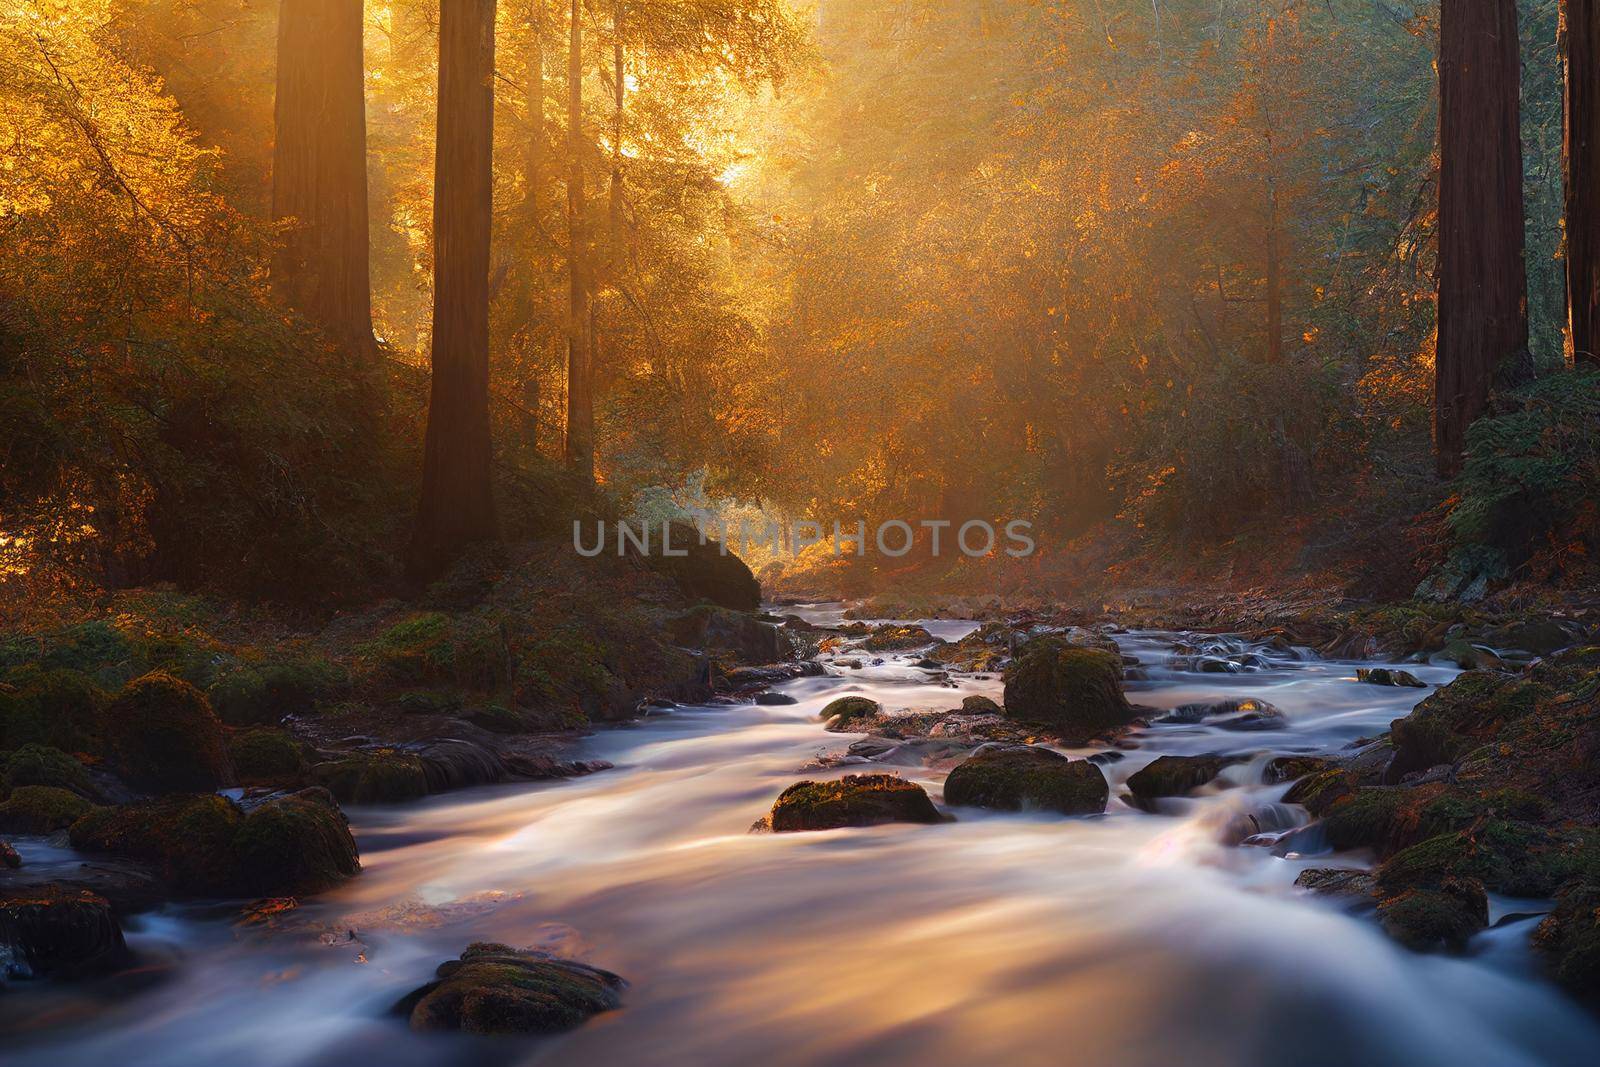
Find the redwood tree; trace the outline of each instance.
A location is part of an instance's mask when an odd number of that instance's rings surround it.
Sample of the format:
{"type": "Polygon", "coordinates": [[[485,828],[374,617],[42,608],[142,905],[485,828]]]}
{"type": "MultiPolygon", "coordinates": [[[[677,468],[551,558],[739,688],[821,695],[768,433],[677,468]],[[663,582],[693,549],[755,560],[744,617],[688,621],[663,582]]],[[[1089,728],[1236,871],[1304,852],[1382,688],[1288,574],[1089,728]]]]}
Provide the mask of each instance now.
{"type": "Polygon", "coordinates": [[[1596,17],[1597,0],[1565,0],[1563,12],[1565,125],[1563,153],[1566,205],[1566,260],[1571,332],[1576,362],[1600,365],[1600,202],[1600,67],[1600,20],[1596,17]]]}
{"type": "Polygon", "coordinates": [[[284,299],[349,351],[369,354],[374,347],[370,296],[362,0],[280,0],[278,35],[272,215],[285,229],[272,265],[272,280],[284,299]]]}
{"type": "Polygon", "coordinates": [[[434,308],[432,328],[432,372],[421,496],[412,551],[413,573],[423,578],[438,573],[470,543],[492,539],[496,532],[490,477],[489,362],[489,273],[492,212],[492,152],[495,0],[441,0],[434,204],[434,308]]]}
{"type": "Polygon", "coordinates": [[[594,478],[593,358],[589,254],[585,207],[582,124],[582,85],[584,70],[582,47],[582,0],[571,0],[569,48],[567,145],[569,170],[567,187],[569,237],[568,386],[565,458],[569,468],[588,481],[594,478]]]}
{"type": "Polygon", "coordinates": [[[1528,341],[1521,150],[1519,124],[1519,40],[1515,0],[1443,0],[1439,55],[1440,113],[1439,278],[1434,423],[1438,471],[1445,478],[1460,471],[1467,427],[1485,410],[1495,378],[1507,360],[1525,362],[1528,341]]]}

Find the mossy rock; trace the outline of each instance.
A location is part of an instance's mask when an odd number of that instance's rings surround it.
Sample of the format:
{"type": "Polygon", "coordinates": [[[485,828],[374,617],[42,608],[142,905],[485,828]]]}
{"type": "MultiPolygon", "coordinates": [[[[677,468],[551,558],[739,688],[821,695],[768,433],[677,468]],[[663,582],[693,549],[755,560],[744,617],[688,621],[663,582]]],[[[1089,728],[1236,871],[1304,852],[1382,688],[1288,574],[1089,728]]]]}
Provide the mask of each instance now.
{"type": "Polygon", "coordinates": [[[868,651],[880,652],[889,651],[900,651],[932,645],[941,642],[921,625],[905,625],[889,624],[876,628],[859,646],[868,651]]]}
{"type": "Polygon", "coordinates": [[[776,832],[810,831],[898,823],[934,824],[945,821],[922,787],[893,775],[850,775],[838,780],[799,782],[785,789],[774,804],[764,826],[776,832]]]}
{"type": "Polygon", "coordinates": [[[307,780],[309,765],[304,746],[284,731],[259,728],[237,733],[230,738],[228,748],[231,761],[240,782],[250,785],[299,786],[307,780]]]}
{"type": "Polygon", "coordinates": [[[169,797],[147,803],[94,811],[72,824],[70,841],[78,850],[126,856],[155,864],[162,877],[175,892],[186,895],[287,896],[323,891],[360,870],[354,843],[343,815],[325,790],[309,789],[297,793],[276,795],[245,810],[227,798],[217,795],[169,797]]]}
{"type": "Polygon", "coordinates": [[[230,726],[274,725],[289,714],[304,714],[314,711],[320,702],[333,698],[344,688],[347,680],[341,669],[325,660],[306,659],[280,661],[242,667],[221,677],[208,688],[207,694],[219,718],[230,726]]]}
{"type": "Polygon", "coordinates": [[[1157,799],[1186,796],[1215,779],[1225,766],[1234,761],[1215,755],[1198,755],[1190,756],[1169,755],[1162,756],[1129,777],[1126,783],[1136,805],[1147,810],[1153,810],[1157,799]]]}
{"type": "Polygon", "coordinates": [[[962,701],[960,710],[966,714],[980,714],[1003,715],[1005,710],[994,700],[986,696],[976,694],[965,697],[962,701]]]}
{"type": "Polygon", "coordinates": [[[416,754],[390,749],[378,749],[353,753],[338,759],[314,765],[311,769],[311,779],[330,790],[341,803],[356,804],[394,803],[417,799],[429,793],[427,775],[421,760],[416,754]]]}
{"type": "Polygon", "coordinates": [[[232,840],[237,865],[233,884],[249,893],[267,895],[316,893],[329,889],[360,872],[359,854],[345,818],[328,791],[314,788],[272,798],[248,811],[232,840]]]}
{"type": "Polygon", "coordinates": [[[527,732],[529,728],[528,721],[519,713],[500,705],[487,705],[470,710],[463,718],[475,725],[492,733],[509,735],[527,732]]]}
{"type": "Polygon", "coordinates": [[[649,530],[652,551],[645,558],[648,565],[671,578],[689,599],[707,601],[720,607],[747,612],[759,611],[761,586],[744,561],[715,539],[705,537],[703,545],[700,531],[691,523],[679,521],[669,524],[667,546],[661,544],[662,529],[658,524],[649,530]],[[674,555],[664,554],[663,547],[670,547],[674,555]]]}
{"type": "Polygon", "coordinates": [[[84,765],[72,756],[55,748],[30,743],[8,754],[0,754],[0,797],[21,786],[48,786],[69,790],[91,799],[97,796],[84,765]]]}
{"type": "Polygon", "coordinates": [[[1351,775],[1343,768],[1329,768],[1308,775],[1297,780],[1284,795],[1283,802],[1303,805],[1314,815],[1323,816],[1339,801],[1354,794],[1357,787],[1351,775]]]}
{"type": "Polygon", "coordinates": [[[1379,884],[1390,894],[1412,888],[1437,886],[1452,878],[1469,878],[1483,883],[1488,889],[1511,896],[1530,898],[1551,896],[1570,879],[1589,873],[1600,874],[1600,837],[1559,832],[1511,819],[1474,820],[1469,830],[1441,833],[1394,853],[1378,870],[1379,884]]]}
{"type": "Polygon", "coordinates": [[[461,709],[462,703],[460,696],[452,692],[443,692],[435,690],[412,690],[400,694],[395,700],[395,707],[404,714],[418,716],[446,716],[453,715],[461,709]]]}
{"type": "Polygon", "coordinates": [[[1358,682],[1380,686],[1415,688],[1428,688],[1427,684],[1408,671],[1392,668],[1358,668],[1356,674],[1358,682]]]}
{"type": "Polygon", "coordinates": [[[454,1031],[488,1035],[545,1034],[573,1029],[593,1016],[619,1007],[623,981],[617,975],[582,964],[492,943],[474,943],[457,960],[445,962],[436,971],[437,979],[413,992],[396,1004],[395,1011],[408,1017],[412,1029],[419,1032],[454,1031]]]}
{"type": "Polygon", "coordinates": [[[0,957],[9,963],[0,977],[85,977],[113,970],[127,961],[127,952],[123,935],[106,900],[90,892],[49,885],[12,891],[0,887],[0,957]]]}
{"type": "Polygon", "coordinates": [[[1046,725],[1070,744],[1080,744],[1129,724],[1134,714],[1121,689],[1122,665],[1118,657],[1102,650],[1077,647],[1049,638],[1029,642],[1006,669],[1003,706],[1008,717],[1019,721],[1046,725]]]}
{"type": "Polygon", "coordinates": [[[793,652],[788,639],[777,627],[749,614],[708,604],[701,604],[669,621],[666,629],[673,643],[686,648],[693,648],[727,657],[733,664],[760,665],[775,663],[788,659],[793,652]]]}
{"type": "Polygon", "coordinates": [[[1408,800],[1401,789],[1369,787],[1360,789],[1334,804],[1324,817],[1322,824],[1329,845],[1337,851],[1365,847],[1383,847],[1394,838],[1400,814],[1407,808],[1408,800]]]}
{"type": "Polygon", "coordinates": [[[1387,777],[1396,782],[1402,775],[1458,760],[1497,735],[1506,725],[1532,713],[1547,690],[1535,681],[1492,672],[1469,672],[1428,696],[1409,715],[1391,723],[1391,736],[1396,750],[1387,777]]]}
{"type": "Polygon", "coordinates": [[[121,776],[138,789],[154,793],[211,791],[232,784],[233,778],[221,724],[203,693],[190,684],[164,672],[152,672],[127,684],[107,710],[105,728],[109,757],[121,776]]]}
{"type": "Polygon", "coordinates": [[[1333,766],[1327,758],[1317,756],[1287,755],[1272,758],[1267,764],[1263,772],[1264,781],[1269,784],[1296,782],[1325,772],[1333,766]]]}
{"type": "Polygon", "coordinates": [[[1047,748],[1026,746],[994,749],[978,753],[955,767],[949,774],[943,790],[948,804],[1012,811],[1040,810],[1069,815],[1098,814],[1105,810],[1110,788],[1100,768],[1087,760],[1072,760],[1047,748]]]}
{"type": "Polygon", "coordinates": [[[1395,940],[1416,951],[1443,949],[1460,951],[1472,936],[1486,927],[1488,915],[1487,897],[1483,885],[1473,879],[1448,879],[1435,888],[1409,889],[1379,902],[1377,912],[1380,925],[1395,940]]]}
{"type": "Polygon", "coordinates": [[[64,789],[47,786],[27,785],[12,790],[8,798],[0,804],[0,832],[27,835],[49,834],[65,829],[94,808],[92,803],[77,793],[64,789]]]}
{"type": "Polygon", "coordinates": [[[36,665],[26,665],[9,671],[0,681],[0,749],[18,748],[30,744],[46,745],[68,751],[97,751],[101,741],[103,715],[109,698],[86,674],[67,668],[42,668],[36,665]]]}
{"type": "Polygon", "coordinates": [[[880,713],[881,707],[878,702],[863,696],[852,695],[836,699],[827,704],[818,715],[821,720],[830,723],[833,729],[846,730],[853,721],[871,719],[880,713]]]}
{"type": "Polygon", "coordinates": [[[361,649],[379,680],[398,686],[428,686],[445,684],[487,690],[504,683],[509,660],[499,618],[480,612],[452,616],[441,612],[426,612],[409,616],[361,649]]]}
{"type": "Polygon", "coordinates": [[[1581,880],[1570,885],[1558,896],[1555,909],[1539,924],[1532,942],[1555,979],[1567,990],[1593,1004],[1600,1003],[1600,880],[1581,880]]]}

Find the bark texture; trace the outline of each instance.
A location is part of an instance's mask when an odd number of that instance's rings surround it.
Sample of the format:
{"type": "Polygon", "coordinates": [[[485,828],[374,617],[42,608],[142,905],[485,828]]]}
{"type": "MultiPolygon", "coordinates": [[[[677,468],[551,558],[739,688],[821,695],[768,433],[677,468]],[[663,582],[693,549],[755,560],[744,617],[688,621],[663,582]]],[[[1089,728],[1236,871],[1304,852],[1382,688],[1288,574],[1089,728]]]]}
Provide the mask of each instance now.
{"type": "Polygon", "coordinates": [[[491,450],[489,408],[489,276],[492,211],[492,148],[495,0],[442,0],[440,7],[440,51],[434,215],[434,301],[431,388],[420,503],[412,553],[413,572],[422,578],[439,573],[471,543],[494,539],[496,532],[490,473],[491,450]]]}
{"type": "Polygon", "coordinates": [[[1525,364],[1528,340],[1521,150],[1519,123],[1519,43],[1515,0],[1444,0],[1441,13],[1439,78],[1440,100],[1439,293],[1434,412],[1434,432],[1439,475],[1449,478],[1461,470],[1467,428],[1485,410],[1498,373],[1506,363],[1525,364]]]}
{"type": "Polygon", "coordinates": [[[284,299],[347,350],[364,354],[374,351],[370,291],[362,0],[282,0],[279,10],[272,215],[285,229],[271,268],[273,283],[284,299]]]}
{"type": "Polygon", "coordinates": [[[1600,0],[1565,0],[1562,27],[1565,63],[1563,164],[1565,169],[1566,259],[1571,331],[1575,361],[1580,364],[1600,365],[1600,23],[1596,10],[1600,0]]]}

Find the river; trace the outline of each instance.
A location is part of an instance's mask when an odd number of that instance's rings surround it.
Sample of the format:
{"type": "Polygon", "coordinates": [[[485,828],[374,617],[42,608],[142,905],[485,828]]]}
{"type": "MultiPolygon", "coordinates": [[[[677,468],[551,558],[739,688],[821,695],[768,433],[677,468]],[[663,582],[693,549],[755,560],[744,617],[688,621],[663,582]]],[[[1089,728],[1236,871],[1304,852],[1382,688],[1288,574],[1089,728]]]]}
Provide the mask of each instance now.
{"type": "MultiPolygon", "coordinates": [[[[1128,685],[1130,700],[1164,710],[1195,700],[1258,696],[1286,712],[1287,729],[1247,734],[1194,725],[1156,725],[1136,733],[1124,759],[1105,765],[1114,796],[1104,817],[1005,815],[956,808],[954,823],[777,835],[747,832],[790,782],[859,768],[800,773],[801,767],[855,738],[823,731],[817,711],[832,698],[857,691],[895,708],[950,708],[972,692],[1000,697],[998,677],[937,684],[905,654],[782,684],[795,705],[682,707],[586,738],[575,756],[613,761],[616,769],[572,781],[477,788],[398,807],[350,810],[365,868],[359,879],[284,916],[275,931],[237,927],[232,910],[176,905],[129,923],[129,942],[152,967],[150,987],[83,1015],[84,988],[4,994],[11,1023],[23,1007],[31,1025],[5,1051],[12,1067],[280,1067],[347,1064],[816,1065],[1077,1064],[1093,1067],[1304,1065],[1491,1067],[1593,1063],[1600,1026],[1533,972],[1524,902],[1493,901],[1495,925],[1461,957],[1415,955],[1393,945],[1370,923],[1292,886],[1304,867],[1361,863],[1362,856],[1298,858],[1235,843],[1241,814],[1284,828],[1305,820],[1304,811],[1277,804],[1286,786],[1259,784],[1261,759],[1228,770],[1228,784],[1149,815],[1116,800],[1126,777],[1162,753],[1322,752],[1380,732],[1425,692],[1356,683],[1353,664],[1282,654],[1243,674],[1200,674],[1169,664],[1175,634],[1119,635],[1150,676],[1128,685]],[[475,939],[546,948],[616,971],[630,981],[623,1008],[562,1037],[530,1041],[412,1034],[386,1008],[475,939]]],[[[938,799],[946,768],[898,767],[938,799]]],[[[1407,665],[1429,683],[1448,682],[1454,667],[1407,665]]],[[[928,623],[941,637],[958,638],[971,624],[928,623]]],[[[30,862],[49,858],[49,846],[23,844],[30,862]]]]}

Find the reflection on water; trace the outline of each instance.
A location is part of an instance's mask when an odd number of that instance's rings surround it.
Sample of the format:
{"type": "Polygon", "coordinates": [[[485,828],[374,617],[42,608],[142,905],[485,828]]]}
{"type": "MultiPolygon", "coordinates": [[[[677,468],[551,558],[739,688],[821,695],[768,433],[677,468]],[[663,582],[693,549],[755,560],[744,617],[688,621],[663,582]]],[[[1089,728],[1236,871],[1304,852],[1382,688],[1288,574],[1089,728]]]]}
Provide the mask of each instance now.
{"type": "MultiPolygon", "coordinates": [[[[1114,800],[1104,818],[1005,816],[961,809],[955,824],[758,836],[746,832],[805,763],[852,740],[822,731],[816,712],[841,692],[864,692],[892,707],[952,708],[967,693],[1000,694],[996,678],[942,687],[901,657],[784,685],[797,705],[683,709],[587,739],[582,756],[614,761],[617,770],[560,784],[493,787],[438,797],[413,806],[354,811],[366,872],[346,887],[287,917],[279,932],[241,932],[217,917],[175,908],[142,920],[129,939],[149,960],[173,962],[162,983],[94,1018],[8,1048],[8,1064],[249,1065],[531,1063],[736,1065],[1074,1063],[1107,1067],[1279,1064],[1531,1065],[1589,1062],[1600,1028],[1533,976],[1523,921],[1484,933],[1469,958],[1418,957],[1395,948],[1371,926],[1294,891],[1295,874],[1314,861],[1277,859],[1267,848],[1236,847],[1242,824],[1287,828],[1305,816],[1277,803],[1285,787],[1259,785],[1260,759],[1231,769],[1232,783],[1149,816],[1114,800]],[[625,1007],[570,1036],[539,1042],[413,1036],[384,1009],[474,939],[568,952],[630,978],[625,1007]]],[[[1283,658],[1248,674],[1193,674],[1166,667],[1171,637],[1139,634],[1122,643],[1150,667],[1151,680],[1130,685],[1130,699],[1157,708],[1245,695],[1271,701],[1288,715],[1289,729],[1249,735],[1187,725],[1152,727],[1109,773],[1115,797],[1126,777],[1162,753],[1318,751],[1381,731],[1422,693],[1354,683],[1354,665],[1283,658]]],[[[901,768],[937,795],[946,769],[901,768]]],[[[28,992],[29,1012],[68,1011],[70,1002],[28,992]]],[[[1425,681],[1444,682],[1452,670],[1417,666],[1425,681]]]]}

